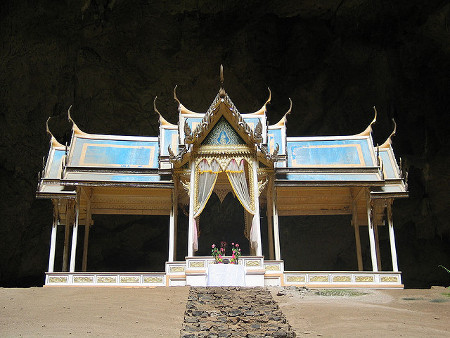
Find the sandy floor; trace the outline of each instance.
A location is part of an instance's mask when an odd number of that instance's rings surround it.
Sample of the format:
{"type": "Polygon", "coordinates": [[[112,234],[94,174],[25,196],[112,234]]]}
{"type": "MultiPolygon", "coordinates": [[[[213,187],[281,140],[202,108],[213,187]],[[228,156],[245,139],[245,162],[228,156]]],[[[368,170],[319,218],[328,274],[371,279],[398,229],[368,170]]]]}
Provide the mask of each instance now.
{"type": "Polygon", "coordinates": [[[123,336],[170,337],[179,337],[182,322],[189,289],[188,287],[172,288],[98,288],[52,287],[50,288],[11,289],[0,289],[0,336],[79,336],[123,336]]]}
{"type": "MultiPolygon", "coordinates": [[[[0,289],[0,336],[135,336],[158,337],[179,337],[188,291],[188,287],[146,289],[120,288],[54,288],[0,289]]],[[[410,337],[450,337],[450,298],[441,294],[450,290],[441,288],[434,288],[430,290],[363,290],[369,294],[361,296],[318,296],[312,290],[305,294],[292,289],[282,296],[277,296],[277,288],[272,288],[273,294],[298,336],[345,336],[360,337],[364,336],[391,337],[401,336],[410,337]]]]}
{"type": "Polygon", "coordinates": [[[433,288],[425,290],[358,290],[369,294],[361,296],[317,296],[313,290],[302,296],[301,292],[289,292],[284,296],[276,296],[276,290],[273,291],[274,296],[298,336],[357,337],[450,337],[450,298],[441,293],[450,293],[450,289],[438,288],[433,288]]]}

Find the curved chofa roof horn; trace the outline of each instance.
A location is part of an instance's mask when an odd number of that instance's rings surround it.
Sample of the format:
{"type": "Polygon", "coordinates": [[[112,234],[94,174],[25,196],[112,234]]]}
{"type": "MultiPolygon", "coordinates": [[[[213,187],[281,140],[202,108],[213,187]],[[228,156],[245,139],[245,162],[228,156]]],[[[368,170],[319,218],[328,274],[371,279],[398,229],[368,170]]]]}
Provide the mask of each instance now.
{"type": "Polygon", "coordinates": [[[271,101],[271,91],[269,87],[268,88],[269,96],[265,103],[264,104],[259,110],[249,114],[253,115],[264,115],[264,114],[267,110],[267,106],[271,101]]]}
{"type": "Polygon", "coordinates": [[[392,138],[396,133],[397,125],[394,118],[392,118],[393,124],[394,124],[394,128],[392,132],[386,140],[379,148],[383,149],[384,148],[389,148],[391,146],[392,142],[392,138]]]}
{"type": "Polygon", "coordinates": [[[376,121],[377,119],[377,111],[375,106],[373,106],[374,112],[374,118],[367,128],[362,132],[358,134],[354,135],[357,136],[367,136],[371,135],[373,129],[372,126],[376,121]]]}
{"type": "Polygon", "coordinates": [[[177,101],[178,105],[178,111],[182,114],[191,114],[201,116],[203,116],[203,114],[200,114],[190,110],[185,107],[178,98],[176,92],[176,90],[178,85],[177,84],[174,88],[173,92],[174,94],[174,100],[177,101]]]}
{"type": "Polygon", "coordinates": [[[279,122],[274,125],[274,126],[278,126],[280,127],[285,125],[287,121],[287,115],[289,115],[291,113],[293,104],[291,98],[289,98],[290,104],[290,106],[288,110],[280,120],[279,122]]]}
{"type": "Polygon", "coordinates": [[[53,134],[51,132],[48,124],[51,117],[48,117],[47,121],[46,122],[46,132],[50,135],[51,139],[50,140],[51,146],[55,148],[58,147],[64,147],[61,143],[57,141],[53,134]]]}
{"type": "Polygon", "coordinates": [[[153,104],[154,108],[154,110],[159,116],[159,121],[161,125],[166,126],[174,126],[174,125],[167,121],[162,115],[157,108],[156,105],[157,96],[155,96],[153,104]]]}
{"type": "Polygon", "coordinates": [[[81,130],[74,121],[71,116],[71,114],[72,104],[68,109],[68,119],[72,124],[72,130],[74,134],[78,135],[82,135],[86,134],[85,132],[81,131],[81,130]]]}

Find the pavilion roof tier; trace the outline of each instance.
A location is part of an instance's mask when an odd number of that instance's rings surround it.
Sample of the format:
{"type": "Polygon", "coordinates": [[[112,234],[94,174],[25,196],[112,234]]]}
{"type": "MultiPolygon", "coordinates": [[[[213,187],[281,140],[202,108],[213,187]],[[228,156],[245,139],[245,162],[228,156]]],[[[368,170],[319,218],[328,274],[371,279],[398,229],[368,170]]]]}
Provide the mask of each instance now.
{"type": "Polygon", "coordinates": [[[384,179],[376,158],[376,154],[370,134],[369,135],[310,137],[287,137],[287,168],[276,168],[276,186],[294,186],[298,185],[319,186],[379,186],[384,185],[384,179]]]}
{"type": "Polygon", "coordinates": [[[377,199],[396,198],[403,198],[408,197],[409,194],[407,190],[407,176],[403,171],[405,170],[399,166],[395,157],[392,145],[392,136],[394,136],[396,132],[396,125],[394,120],[394,129],[386,141],[382,145],[378,147],[378,155],[381,162],[383,175],[385,181],[385,185],[379,188],[373,189],[371,192],[371,198],[377,199]]]}
{"type": "Polygon", "coordinates": [[[62,174],[66,153],[65,147],[58,142],[56,140],[50,132],[47,126],[47,130],[51,136],[49,153],[48,153],[46,162],[41,173],[36,194],[37,198],[54,198],[73,199],[77,196],[73,187],[65,187],[61,185],[62,174]]]}
{"type": "Polygon", "coordinates": [[[159,168],[159,145],[157,137],[124,136],[89,134],[74,129],[70,149],[66,159],[61,183],[66,186],[118,186],[141,187],[162,187],[171,188],[173,184],[170,173],[159,168]]]}
{"type": "Polygon", "coordinates": [[[290,106],[288,110],[280,120],[279,122],[273,125],[269,125],[267,129],[267,146],[269,154],[277,153],[279,156],[279,160],[273,165],[276,167],[286,167],[287,165],[286,159],[287,149],[287,129],[286,131],[287,115],[291,114],[292,108],[292,100],[289,98],[290,106]]]}
{"type": "Polygon", "coordinates": [[[218,121],[222,115],[232,124],[238,127],[236,130],[242,138],[250,144],[265,142],[266,126],[266,114],[241,114],[224,90],[222,88],[214,99],[207,112],[203,114],[183,111],[181,103],[179,106],[179,132],[181,136],[181,140],[183,144],[198,142],[201,143],[211,129],[218,121]]]}
{"type": "MultiPolygon", "coordinates": [[[[219,151],[228,147],[227,151],[233,148],[235,145],[244,146],[253,151],[264,164],[273,167],[273,163],[276,155],[272,157],[265,145],[267,141],[267,121],[265,113],[265,108],[254,113],[246,114],[240,114],[234,104],[222,87],[205,114],[195,113],[185,108],[175,96],[176,99],[179,103],[179,126],[178,133],[179,143],[178,148],[173,149],[177,138],[175,131],[170,131],[165,128],[161,147],[168,148],[169,158],[176,168],[180,168],[188,162],[193,154],[200,152],[209,146],[214,145],[219,151]],[[217,125],[220,125],[220,130],[227,133],[226,129],[237,136],[227,140],[211,139],[211,133],[217,125]]],[[[217,137],[221,137],[218,133],[217,137]]]]}

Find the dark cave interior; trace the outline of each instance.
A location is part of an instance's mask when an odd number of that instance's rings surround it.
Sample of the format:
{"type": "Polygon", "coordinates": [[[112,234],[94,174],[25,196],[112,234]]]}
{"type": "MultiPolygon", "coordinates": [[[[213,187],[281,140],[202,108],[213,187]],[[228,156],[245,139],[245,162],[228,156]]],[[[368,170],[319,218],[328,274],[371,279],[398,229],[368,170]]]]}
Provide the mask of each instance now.
{"type": "MultiPolygon", "coordinates": [[[[71,126],[67,119],[67,108],[73,104],[72,115],[81,129],[89,133],[158,136],[158,119],[153,110],[153,99],[158,95],[158,107],[166,119],[174,123],[177,118],[177,106],[172,94],[174,86],[178,84],[178,96],[187,108],[205,112],[219,88],[218,70],[221,63],[225,69],[225,89],[241,112],[251,112],[266,100],[268,85],[272,91],[272,101],[268,108],[269,121],[275,124],[288,109],[290,97],[294,105],[288,120],[288,136],[329,135],[346,135],[361,132],[372,119],[372,106],[376,106],[379,113],[373,136],[375,144],[382,144],[392,130],[392,117],[398,124],[397,134],[393,140],[394,151],[408,166],[410,197],[394,203],[394,216],[399,264],[405,287],[425,287],[450,284],[450,275],[437,265],[450,266],[449,178],[448,169],[450,165],[448,109],[450,105],[450,5],[447,1],[278,1],[171,1],[156,3],[146,1],[102,0],[42,1],[1,1],[0,7],[0,179],[2,190],[0,228],[0,286],[25,286],[42,285],[47,263],[52,213],[50,201],[35,199],[35,191],[43,158],[48,152],[49,138],[45,131],[45,121],[51,115],[50,128],[60,143],[70,142],[71,126]]],[[[96,216],[91,240],[90,269],[162,269],[167,253],[167,216],[96,216]]],[[[355,269],[354,244],[348,217],[281,217],[281,240],[287,268],[355,269]]],[[[186,221],[179,215],[178,255],[185,251],[186,221]]],[[[383,228],[380,237],[385,267],[389,268],[388,240],[383,228]]],[[[227,206],[211,200],[210,213],[227,206]]],[[[217,241],[205,227],[205,242],[217,241]]]]}

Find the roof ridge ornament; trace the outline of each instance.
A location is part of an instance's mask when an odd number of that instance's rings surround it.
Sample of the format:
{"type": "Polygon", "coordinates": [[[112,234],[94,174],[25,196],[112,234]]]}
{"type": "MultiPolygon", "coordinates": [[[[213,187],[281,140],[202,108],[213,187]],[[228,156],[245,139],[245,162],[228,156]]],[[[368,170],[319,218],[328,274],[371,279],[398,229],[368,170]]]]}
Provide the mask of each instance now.
{"type": "Polygon", "coordinates": [[[221,99],[225,98],[227,94],[226,93],[225,89],[223,87],[224,81],[223,66],[221,63],[220,68],[220,83],[219,96],[221,99]]]}
{"type": "Polygon", "coordinates": [[[70,107],[68,109],[68,120],[73,123],[72,128],[72,130],[74,134],[79,135],[85,135],[86,133],[82,131],[81,130],[74,121],[71,116],[71,112],[72,106],[71,104],[70,107]]]}
{"type": "Polygon", "coordinates": [[[260,143],[261,143],[263,139],[262,136],[262,126],[261,119],[258,119],[258,122],[256,126],[255,127],[253,134],[253,138],[255,142],[260,143]]]}
{"type": "Polygon", "coordinates": [[[252,113],[249,114],[251,115],[264,115],[264,114],[267,110],[267,103],[268,105],[271,101],[271,91],[269,87],[267,87],[267,88],[269,92],[269,96],[265,103],[264,104],[259,110],[252,113]]]}
{"type": "Polygon", "coordinates": [[[389,148],[391,146],[392,142],[392,137],[396,134],[397,126],[397,125],[394,118],[392,118],[392,120],[394,124],[394,128],[390,135],[389,136],[386,140],[380,147],[382,149],[389,148]]]}
{"type": "Polygon", "coordinates": [[[372,126],[375,122],[376,124],[377,116],[377,111],[375,106],[373,106],[374,112],[374,118],[367,128],[362,132],[358,134],[354,135],[357,136],[370,136],[372,132],[373,129],[372,126]]]}
{"type": "Polygon", "coordinates": [[[165,119],[164,119],[162,115],[157,108],[156,105],[157,96],[155,96],[153,104],[154,108],[154,110],[159,116],[159,121],[161,125],[166,126],[176,126],[172,124],[165,119]]]}
{"type": "Polygon", "coordinates": [[[51,137],[50,143],[51,141],[51,146],[55,148],[58,147],[64,147],[61,143],[57,141],[53,134],[51,132],[48,124],[51,117],[48,117],[47,121],[46,122],[46,131],[51,137]]]}
{"type": "Polygon", "coordinates": [[[176,90],[178,85],[175,85],[173,92],[174,96],[174,100],[178,102],[179,106],[180,106],[182,105],[180,101],[177,97],[176,90]]]}
{"type": "Polygon", "coordinates": [[[190,114],[199,116],[203,116],[204,115],[190,110],[185,107],[178,98],[176,92],[177,86],[179,85],[175,85],[173,92],[174,94],[174,100],[177,101],[178,105],[178,109],[180,113],[185,114],[190,114]]]}
{"type": "Polygon", "coordinates": [[[292,112],[292,108],[293,104],[291,98],[289,98],[290,104],[290,106],[288,110],[280,120],[279,122],[274,125],[274,126],[281,127],[285,126],[285,125],[287,121],[287,115],[288,115],[292,112]]]}

